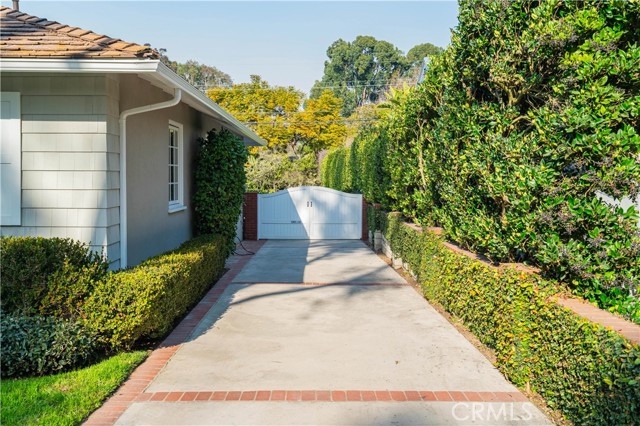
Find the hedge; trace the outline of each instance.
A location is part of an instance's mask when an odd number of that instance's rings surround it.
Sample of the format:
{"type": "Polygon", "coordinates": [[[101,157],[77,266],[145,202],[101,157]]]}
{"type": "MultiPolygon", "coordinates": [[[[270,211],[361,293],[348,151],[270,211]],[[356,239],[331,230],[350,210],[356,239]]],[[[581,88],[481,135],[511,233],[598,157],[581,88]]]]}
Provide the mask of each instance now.
{"type": "Polygon", "coordinates": [[[218,131],[213,129],[207,133],[207,138],[199,138],[200,149],[197,157],[194,175],[195,189],[193,198],[195,217],[195,228],[198,234],[216,234],[224,237],[226,244],[226,254],[231,254],[235,246],[236,226],[240,213],[245,190],[246,179],[245,168],[248,152],[241,139],[226,129],[218,131]]]}
{"type": "Polygon", "coordinates": [[[325,186],[335,189],[339,191],[348,192],[352,192],[352,186],[350,168],[350,150],[347,148],[337,148],[328,152],[322,163],[320,172],[322,184],[325,186]]]}
{"type": "Polygon", "coordinates": [[[133,268],[109,274],[105,280],[97,285],[83,307],[84,324],[99,336],[100,341],[113,349],[129,348],[143,339],[156,339],[162,337],[170,331],[176,321],[199,301],[208,288],[222,275],[227,254],[227,241],[224,237],[205,235],[190,240],[177,249],[149,259],[133,268]]]}
{"type": "Polygon", "coordinates": [[[403,224],[403,219],[397,214],[388,214],[370,209],[369,215],[378,217],[374,222],[379,224],[394,253],[406,262],[421,284],[426,298],[439,303],[450,313],[463,320],[465,325],[486,345],[494,350],[497,356],[497,366],[515,385],[532,389],[541,395],[551,407],[557,409],[576,424],[603,425],[636,425],[640,411],[640,347],[613,332],[582,318],[557,304],[552,298],[562,289],[556,283],[512,268],[497,268],[455,252],[443,245],[443,237],[427,232],[419,232],[403,224]]]}
{"type": "Polygon", "coordinates": [[[386,116],[357,136],[355,144],[326,157],[322,184],[337,189],[347,187],[390,210],[398,211],[424,226],[443,226],[448,238],[473,251],[500,262],[529,262],[540,266],[546,278],[566,283],[575,293],[640,323],[640,231],[637,211],[633,208],[622,209],[601,200],[603,193],[620,200],[625,196],[635,199],[640,192],[640,46],[638,42],[640,3],[636,1],[603,0],[569,1],[459,1],[459,21],[447,51],[431,60],[423,82],[417,87],[393,92],[386,116]]]}
{"type": "Polygon", "coordinates": [[[84,244],[70,239],[31,237],[18,237],[2,236],[0,240],[0,270],[1,305],[4,312],[20,315],[44,315],[70,319],[77,318],[84,300],[91,292],[95,284],[106,276],[109,262],[100,254],[93,252],[84,244]]]}

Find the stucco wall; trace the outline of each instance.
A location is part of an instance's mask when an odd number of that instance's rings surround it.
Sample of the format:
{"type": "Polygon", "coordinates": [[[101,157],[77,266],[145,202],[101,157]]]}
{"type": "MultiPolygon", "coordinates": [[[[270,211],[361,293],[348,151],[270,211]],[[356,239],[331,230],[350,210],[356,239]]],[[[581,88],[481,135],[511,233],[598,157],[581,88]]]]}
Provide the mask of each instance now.
{"type": "Polygon", "coordinates": [[[0,232],[4,235],[59,237],[72,238],[87,243],[96,251],[105,251],[116,268],[119,264],[119,177],[118,104],[119,90],[117,80],[104,75],[2,73],[0,88],[3,92],[21,92],[22,159],[22,181],[21,226],[1,227],[0,232]]]}
{"type": "MultiPolygon", "coordinates": [[[[128,260],[129,265],[134,265],[149,257],[174,248],[192,236],[192,226],[193,206],[191,200],[193,189],[192,173],[194,156],[198,148],[197,139],[213,128],[219,129],[220,125],[211,118],[182,103],[174,107],[131,116],[127,119],[127,148],[128,260]],[[184,201],[187,210],[172,213],[168,212],[168,128],[170,120],[183,125],[184,171],[184,201]]],[[[120,77],[121,110],[169,100],[172,96],[138,77],[129,75],[120,77]]]]}

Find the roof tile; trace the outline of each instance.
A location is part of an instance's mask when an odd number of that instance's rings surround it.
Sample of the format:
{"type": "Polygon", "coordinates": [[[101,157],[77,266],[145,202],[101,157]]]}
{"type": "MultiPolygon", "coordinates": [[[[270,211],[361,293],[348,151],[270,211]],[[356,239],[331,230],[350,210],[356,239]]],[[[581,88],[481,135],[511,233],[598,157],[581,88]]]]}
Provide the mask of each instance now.
{"type": "Polygon", "coordinates": [[[85,57],[158,59],[160,55],[156,50],[150,47],[128,42],[92,32],[81,28],[61,24],[57,22],[29,15],[0,5],[0,57],[23,58],[81,58],[85,57]]]}

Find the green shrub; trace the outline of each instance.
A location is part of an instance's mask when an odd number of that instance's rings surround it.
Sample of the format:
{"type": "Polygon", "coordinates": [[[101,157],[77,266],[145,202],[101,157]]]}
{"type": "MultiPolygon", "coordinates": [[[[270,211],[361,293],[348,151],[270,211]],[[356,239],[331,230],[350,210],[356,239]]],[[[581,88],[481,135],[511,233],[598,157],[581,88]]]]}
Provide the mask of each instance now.
{"type": "Polygon", "coordinates": [[[85,365],[94,358],[98,347],[95,337],[85,330],[82,324],[50,317],[35,316],[31,317],[19,316],[2,312],[0,320],[0,345],[2,349],[1,366],[2,377],[38,376],[65,371],[85,365]]]}
{"type": "Polygon", "coordinates": [[[241,210],[245,189],[246,178],[245,169],[248,153],[241,139],[226,130],[211,130],[206,138],[199,138],[200,150],[196,160],[195,175],[195,190],[193,198],[195,214],[195,226],[198,234],[215,234],[224,237],[225,241],[226,254],[230,254],[235,246],[236,226],[241,210]]]}
{"type": "Polygon", "coordinates": [[[292,158],[289,154],[276,152],[267,149],[259,150],[255,155],[249,156],[246,168],[247,180],[247,190],[262,193],[270,193],[288,188],[302,186],[314,186],[319,184],[318,179],[318,170],[316,153],[311,152],[303,155],[297,158],[292,158]]]}
{"type": "Polygon", "coordinates": [[[350,167],[350,152],[349,148],[338,148],[329,151],[322,163],[321,168],[321,181],[323,186],[329,187],[339,191],[348,192],[352,192],[352,185],[350,167]]]}
{"type": "Polygon", "coordinates": [[[600,200],[603,193],[618,199],[628,196],[633,200],[640,192],[640,76],[640,46],[637,35],[640,18],[639,1],[462,1],[459,8],[459,22],[453,33],[450,47],[431,61],[423,82],[416,88],[392,92],[389,113],[371,129],[367,129],[343,155],[351,159],[351,166],[341,165],[329,158],[323,183],[339,190],[348,172],[354,190],[364,193],[368,200],[397,211],[423,225],[443,227],[448,237],[466,248],[500,262],[531,262],[541,267],[545,277],[568,284],[574,293],[640,323],[640,233],[637,210],[616,208],[600,200]],[[362,149],[360,142],[372,143],[381,145],[374,152],[362,149]],[[376,192],[366,183],[378,173],[376,192]]]}
{"type": "Polygon", "coordinates": [[[198,302],[205,292],[223,272],[227,253],[226,237],[205,235],[186,242],[176,250],[149,259],[134,268],[109,274],[103,282],[98,283],[83,307],[83,315],[87,327],[99,336],[100,341],[115,349],[128,348],[142,339],[157,339],[168,333],[176,321],[198,302]]]}
{"type": "Polygon", "coordinates": [[[404,224],[400,215],[380,213],[378,219],[395,255],[402,257],[418,277],[427,298],[439,303],[450,313],[463,320],[465,325],[485,344],[496,351],[498,368],[513,382],[522,387],[529,387],[540,394],[550,406],[558,410],[576,424],[603,425],[636,425],[640,409],[640,347],[613,332],[582,318],[554,302],[553,296],[562,290],[557,284],[511,268],[497,268],[455,252],[444,246],[442,237],[426,232],[420,233],[404,224]]]}
{"type": "Polygon", "coordinates": [[[0,242],[0,269],[2,298],[1,303],[2,309],[6,312],[24,315],[50,315],[62,318],[76,318],[84,300],[91,292],[94,285],[106,275],[108,267],[106,259],[100,254],[93,252],[84,244],[70,239],[30,237],[1,237],[0,242]]]}

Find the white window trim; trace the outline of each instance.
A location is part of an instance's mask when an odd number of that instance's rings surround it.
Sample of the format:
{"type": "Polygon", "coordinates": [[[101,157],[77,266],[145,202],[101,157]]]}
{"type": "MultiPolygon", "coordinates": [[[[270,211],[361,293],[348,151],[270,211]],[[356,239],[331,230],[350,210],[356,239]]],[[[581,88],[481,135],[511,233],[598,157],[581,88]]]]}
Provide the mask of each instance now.
{"type": "Polygon", "coordinates": [[[22,155],[21,140],[21,96],[20,92],[1,92],[0,98],[4,101],[9,102],[11,108],[8,115],[1,120],[0,127],[2,130],[2,137],[0,141],[0,170],[3,174],[0,177],[0,184],[2,184],[2,193],[0,199],[0,226],[21,226],[22,188],[21,178],[22,172],[22,168],[21,159],[22,155]],[[9,179],[9,187],[5,180],[3,179],[9,179]]]}
{"type": "MultiPolygon", "coordinates": [[[[183,125],[170,119],[168,129],[173,128],[177,130],[178,136],[178,200],[168,202],[168,213],[174,213],[185,210],[187,208],[184,202],[184,145],[183,141],[184,137],[183,125]]],[[[170,183],[167,180],[167,185],[170,183]]]]}

